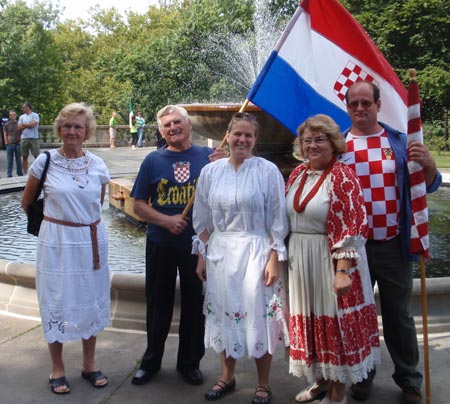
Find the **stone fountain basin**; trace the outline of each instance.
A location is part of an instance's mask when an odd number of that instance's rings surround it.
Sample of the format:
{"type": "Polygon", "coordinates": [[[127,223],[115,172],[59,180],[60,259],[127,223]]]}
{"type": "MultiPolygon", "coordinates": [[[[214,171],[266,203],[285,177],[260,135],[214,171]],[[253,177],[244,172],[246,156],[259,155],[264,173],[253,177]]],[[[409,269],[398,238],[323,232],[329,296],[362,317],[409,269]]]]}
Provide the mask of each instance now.
{"type": "MultiPolygon", "coordinates": [[[[194,131],[201,136],[221,142],[226,134],[228,124],[233,114],[240,111],[241,104],[235,103],[211,104],[197,104],[181,104],[189,113],[194,131]]],[[[271,116],[263,111],[254,104],[249,103],[243,112],[248,112],[255,115],[259,124],[259,137],[257,143],[259,145],[266,145],[269,147],[276,145],[291,145],[295,138],[291,132],[271,116]]]]}
{"type": "MultiPolygon", "coordinates": [[[[250,102],[244,110],[255,115],[259,124],[259,132],[254,154],[272,161],[278,167],[286,180],[292,170],[299,162],[292,154],[293,149],[292,144],[296,137],[286,128],[270,115],[266,113],[250,102]]],[[[188,111],[194,132],[204,137],[220,142],[224,139],[227,130],[228,124],[231,119],[232,115],[240,110],[242,104],[234,103],[210,104],[202,104],[180,104],[188,111]]]]}

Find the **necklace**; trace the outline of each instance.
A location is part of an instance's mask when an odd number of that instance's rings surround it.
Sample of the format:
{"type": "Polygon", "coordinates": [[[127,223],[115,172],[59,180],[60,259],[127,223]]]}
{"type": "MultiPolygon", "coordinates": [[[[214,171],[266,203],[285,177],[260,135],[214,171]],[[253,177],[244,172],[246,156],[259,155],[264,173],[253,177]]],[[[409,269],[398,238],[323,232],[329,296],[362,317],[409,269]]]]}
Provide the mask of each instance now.
{"type": "Polygon", "coordinates": [[[319,179],[300,204],[300,198],[302,194],[306,181],[307,177],[307,172],[310,167],[309,163],[306,165],[306,169],[294,196],[294,208],[296,212],[301,213],[305,210],[306,206],[317,193],[320,187],[329,173],[333,167],[336,161],[336,157],[333,157],[321,175],[319,179]]]}
{"type": "Polygon", "coordinates": [[[71,176],[73,181],[76,183],[79,188],[83,189],[89,184],[89,180],[88,173],[89,175],[88,165],[89,161],[87,157],[85,152],[83,152],[84,159],[85,165],[80,167],[75,167],[73,161],[77,159],[68,159],[63,149],[62,154],[66,161],[68,170],[71,176]]]}

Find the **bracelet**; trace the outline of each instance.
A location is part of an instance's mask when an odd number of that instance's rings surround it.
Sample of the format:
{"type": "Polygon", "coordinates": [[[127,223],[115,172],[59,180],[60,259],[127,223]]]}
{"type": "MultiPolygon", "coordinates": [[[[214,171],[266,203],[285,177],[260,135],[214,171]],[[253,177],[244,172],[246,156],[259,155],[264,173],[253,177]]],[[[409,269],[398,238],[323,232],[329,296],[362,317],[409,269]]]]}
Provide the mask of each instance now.
{"type": "Polygon", "coordinates": [[[336,275],[339,274],[349,275],[349,271],[345,269],[337,269],[336,271],[336,275]]]}

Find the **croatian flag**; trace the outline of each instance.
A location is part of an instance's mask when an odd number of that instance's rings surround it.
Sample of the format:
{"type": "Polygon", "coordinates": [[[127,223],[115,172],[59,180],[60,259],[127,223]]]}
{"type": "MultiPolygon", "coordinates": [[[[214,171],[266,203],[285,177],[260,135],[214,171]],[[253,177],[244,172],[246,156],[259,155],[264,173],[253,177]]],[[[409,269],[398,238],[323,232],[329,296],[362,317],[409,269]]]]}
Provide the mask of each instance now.
{"type": "MultiPolygon", "coordinates": [[[[288,25],[247,96],[248,99],[278,120],[295,135],[298,127],[304,120],[316,114],[321,113],[331,116],[338,124],[343,132],[350,127],[351,123],[346,111],[345,94],[353,83],[363,80],[375,82],[379,86],[381,94],[381,110],[378,116],[379,120],[405,133],[412,134],[412,139],[422,138],[421,133],[408,131],[408,119],[421,108],[417,105],[408,111],[408,92],[386,59],[358,22],[352,16],[337,0],[303,0],[288,25]]],[[[426,189],[422,168],[417,163],[409,162],[408,166],[411,173],[413,216],[411,250],[412,254],[422,254],[428,258],[428,212],[426,204],[426,189]]],[[[410,121],[417,124],[417,118],[410,121]]]]}
{"type": "Polygon", "coordinates": [[[337,0],[303,0],[288,25],[247,96],[248,99],[278,120],[296,135],[297,128],[305,119],[318,113],[327,114],[335,120],[343,131],[350,126],[350,120],[346,112],[345,93],[352,84],[362,80],[373,81],[380,87],[382,107],[379,116],[380,120],[406,133],[407,127],[407,91],[393,69],[361,26],[337,0]]]}
{"type": "MultiPolygon", "coordinates": [[[[430,258],[429,253],[429,239],[428,210],[426,192],[426,185],[425,178],[422,166],[418,163],[413,161],[408,161],[408,169],[410,174],[411,194],[413,217],[411,233],[410,253],[418,255],[422,255],[426,258],[430,258]]],[[[421,105],[418,84],[415,77],[415,71],[410,72],[411,78],[408,90],[408,144],[413,141],[423,143],[423,136],[421,116],[421,105]]]]}

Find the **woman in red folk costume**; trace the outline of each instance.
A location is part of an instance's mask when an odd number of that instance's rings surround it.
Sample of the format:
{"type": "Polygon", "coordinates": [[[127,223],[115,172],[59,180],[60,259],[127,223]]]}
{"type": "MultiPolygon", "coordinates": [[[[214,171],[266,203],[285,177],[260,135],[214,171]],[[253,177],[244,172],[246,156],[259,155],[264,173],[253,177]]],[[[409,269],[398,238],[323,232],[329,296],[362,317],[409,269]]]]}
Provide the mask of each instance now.
{"type": "Polygon", "coordinates": [[[290,372],[299,377],[305,376],[310,385],[295,396],[297,402],[304,403],[322,398],[321,404],[339,403],[347,404],[345,383],[362,381],[379,360],[379,343],[376,311],[364,247],[366,239],[367,221],[362,192],[357,178],[351,169],[337,160],[337,156],[346,150],[345,141],[334,121],[326,115],[316,115],[303,123],[298,130],[298,145],[305,162],[294,169],[287,183],[287,199],[286,203],[291,229],[289,242],[290,338],[290,372]]]}

